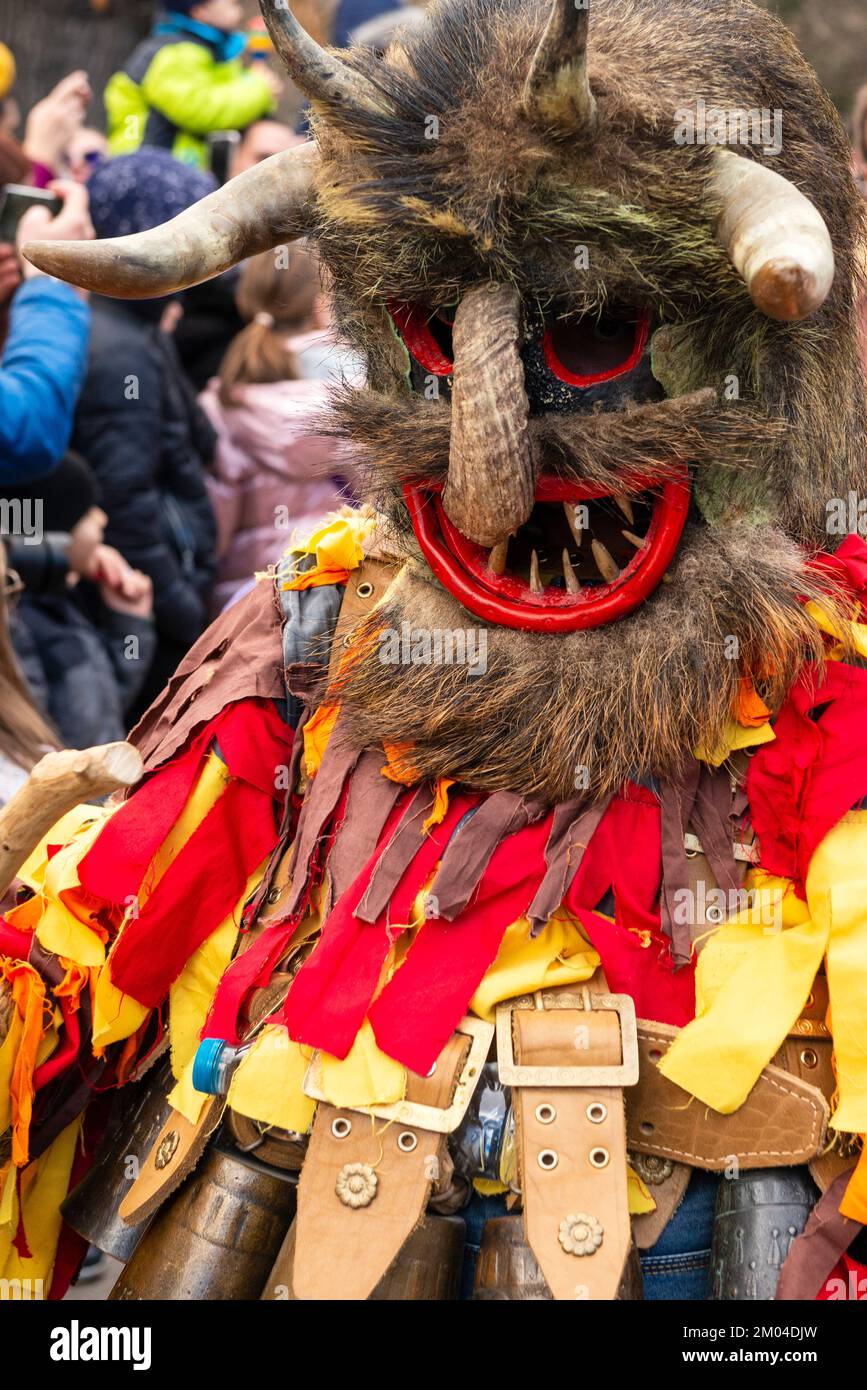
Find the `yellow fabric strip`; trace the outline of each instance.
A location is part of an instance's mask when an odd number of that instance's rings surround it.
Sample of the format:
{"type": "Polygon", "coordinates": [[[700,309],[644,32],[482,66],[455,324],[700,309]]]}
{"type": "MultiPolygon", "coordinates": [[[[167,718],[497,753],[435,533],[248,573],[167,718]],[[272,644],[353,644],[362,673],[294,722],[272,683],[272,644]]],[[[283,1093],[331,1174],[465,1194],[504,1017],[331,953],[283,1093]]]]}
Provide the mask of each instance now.
{"type": "Polygon", "coordinates": [[[60,1205],[67,1193],[72,1165],[80,1132],[80,1119],[75,1119],[54,1141],[42,1156],[26,1169],[22,1176],[22,1214],[31,1258],[22,1258],[12,1244],[18,1221],[18,1204],[14,1194],[15,1182],[14,1170],[10,1171],[0,1204],[0,1276],[4,1279],[30,1279],[32,1288],[34,1281],[42,1280],[42,1297],[48,1297],[61,1223],[60,1205]]]}
{"type": "Polygon", "coordinates": [[[496,959],[486,974],[469,1004],[470,1012],[492,1022],[496,1005],[504,1000],[540,989],[583,982],[591,977],[600,964],[599,956],[585,938],[578,920],[561,907],[552,917],[538,936],[531,940],[529,919],[521,918],[507,929],[496,959]]]}
{"type": "Polygon", "coordinates": [[[235,1072],[230,1085],[228,1104],[241,1114],[266,1124],[301,1133],[308,1131],[317,1103],[303,1094],[302,1085],[313,1051],[290,1040],[285,1028],[279,1024],[265,1027],[235,1072]]]}
{"type": "Polygon", "coordinates": [[[789,883],[757,872],[749,877],[766,893],[777,892],[778,921],[746,908],[717,931],[700,955],[697,970],[697,1017],[682,1032],[659,1066],[663,1074],[721,1113],[730,1113],[742,1104],[763,1069],[777,1051],[802,1011],[824,956],[826,961],[839,1100],[831,1122],[836,1129],[852,1133],[867,1132],[867,1049],[863,1040],[867,1005],[867,811],[848,813],[813,854],[806,882],[807,903],[796,899],[789,883]]]}

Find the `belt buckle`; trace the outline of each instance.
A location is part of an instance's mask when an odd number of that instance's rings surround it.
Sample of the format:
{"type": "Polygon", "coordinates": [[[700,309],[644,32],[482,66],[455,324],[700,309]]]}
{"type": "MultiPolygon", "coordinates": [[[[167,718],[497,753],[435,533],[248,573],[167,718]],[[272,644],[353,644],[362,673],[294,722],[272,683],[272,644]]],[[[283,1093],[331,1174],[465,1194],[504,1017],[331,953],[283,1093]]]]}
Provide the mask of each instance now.
{"type": "MultiPolygon", "coordinates": [[[[471,1045],[457,1081],[454,1096],[449,1106],[442,1108],[404,1100],[389,1104],[369,1106],[344,1106],[340,1108],[388,1120],[392,1120],[418,1128],[442,1134],[452,1133],[461,1124],[482,1074],[494,1032],[494,1025],[476,1017],[466,1015],[457,1026],[455,1032],[471,1037],[471,1045]]],[[[321,1084],[319,1066],[319,1053],[315,1052],[308,1069],[302,1087],[304,1093],[311,1098],[329,1103],[321,1084]]]]}
{"type": "Polygon", "coordinates": [[[496,1014],[497,1058],[500,1081],[505,1085],[540,1088],[557,1087],[624,1087],[635,1085],[639,1078],[639,1060],[637,1024],[634,1002],[630,996],[621,994],[592,994],[583,990],[579,1004],[577,996],[559,994],[556,1009],[570,1008],[576,1013],[615,1012],[619,1018],[622,1063],[611,1066],[566,1066],[552,1067],[519,1065],[515,1059],[511,1017],[514,1009],[546,1008],[541,991],[530,997],[522,996],[498,1005],[496,1014]]]}

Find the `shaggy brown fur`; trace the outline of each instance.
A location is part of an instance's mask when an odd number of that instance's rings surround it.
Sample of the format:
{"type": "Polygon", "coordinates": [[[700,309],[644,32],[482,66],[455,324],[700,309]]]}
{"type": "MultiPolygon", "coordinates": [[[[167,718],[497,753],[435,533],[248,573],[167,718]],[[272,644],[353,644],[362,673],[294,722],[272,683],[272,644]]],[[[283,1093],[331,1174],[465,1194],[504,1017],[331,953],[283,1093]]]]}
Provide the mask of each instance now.
{"type": "Polygon", "coordinates": [[[387,93],[396,110],[393,119],[342,109],[316,115],[315,129],[323,159],[316,190],[319,247],[332,273],[342,324],[368,355],[372,389],[336,404],[334,427],[360,447],[371,468],[370,492],[385,508],[414,558],[379,622],[463,629],[476,623],[435,585],[412,545],[398,487],[402,479],[442,478],[448,460],[449,406],[408,395],[407,358],[384,309],[389,297],[447,305],[483,278],[513,283],[527,305],[590,312],[612,301],[651,308],[664,327],[654,340],[653,371],[671,399],[710,388],[721,401],[735,378],[740,400],[717,409],[693,400],[603,416],[542,416],[530,425],[553,470],[601,479],[635,462],[665,470],[677,456],[692,461],[700,513],[685,532],[672,582],[616,626],[559,638],[490,629],[488,675],[478,678],[457,667],[383,667],[371,652],[355,666],[343,693],[358,739],[412,740],[423,772],[461,776],[479,786],[521,789],[555,799],[572,793],[575,764],[587,765],[594,788],[611,787],[626,773],[670,772],[687,748],[714,742],[726,724],[743,673],[766,673],[768,701],[777,703],[817,639],[797,597],[804,589],[801,546],[834,548],[825,526],[828,499],[866,490],[864,384],[858,360],[854,254],[863,219],[841,122],[782,24],[744,0],[592,0],[588,62],[599,111],[598,135],[569,141],[529,125],[519,106],[522,87],[548,13],[547,0],[438,0],[422,26],[381,60],[359,49],[347,58],[387,93]],[[835,286],[821,311],[800,326],[772,323],[757,312],[715,238],[707,196],[711,148],[675,144],[676,113],[700,99],[722,109],[783,109],[783,151],[775,157],[744,147],[742,157],[766,161],[805,192],[826,217],[837,259],[835,286]],[[740,639],[740,662],[725,659],[725,636],[740,639]],[[588,247],[590,271],[574,269],[578,245],[588,247]]]}
{"type": "Polygon", "coordinates": [[[614,628],[554,637],[487,628],[487,671],[473,676],[466,665],[383,664],[379,634],[409,627],[445,631],[478,627],[451,595],[432,585],[426,571],[411,561],[356,639],[358,657],[332,692],[348,714],[350,735],[360,742],[412,743],[407,759],[424,774],[453,777],[485,790],[516,789],[553,803],[576,795],[576,772],[585,767],[589,792],[605,794],[630,777],[673,776],[687,750],[717,747],[732,715],[743,670],[763,673],[759,688],[771,707],[777,706],[806,656],[822,657],[818,632],[798,596],[813,589],[789,543],[774,527],[736,528],[716,533],[697,525],[673,572],[671,585],[663,585],[654,601],[614,628]]]}

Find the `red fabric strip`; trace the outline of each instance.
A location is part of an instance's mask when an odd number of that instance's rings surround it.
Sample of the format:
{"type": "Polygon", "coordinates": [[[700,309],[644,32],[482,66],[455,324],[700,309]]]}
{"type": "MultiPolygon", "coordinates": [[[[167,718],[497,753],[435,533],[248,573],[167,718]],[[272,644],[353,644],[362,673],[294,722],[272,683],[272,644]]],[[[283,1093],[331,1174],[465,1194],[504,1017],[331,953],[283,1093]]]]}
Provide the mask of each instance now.
{"type": "Polygon", "coordinates": [[[182,850],[164,874],[136,920],[129,921],[110,956],[110,975],[115,986],[150,1008],[159,1006],[191,955],[235,907],[250,874],[273,847],[277,835],[272,799],[244,782],[231,781],[182,850]]]}
{"type": "Polygon", "coordinates": [[[793,879],[798,896],[805,897],[805,880],[814,850],[842,817],[867,797],[867,742],[862,734],[867,723],[867,672],[841,663],[830,663],[823,684],[817,685],[812,672],[805,672],[794,685],[774,725],[775,740],[759,748],[750,763],[747,786],[752,821],[760,843],[761,867],[774,874],[793,879]]]}
{"type": "Polygon", "coordinates": [[[414,900],[440,858],[452,832],[474,798],[454,796],[442,823],[425,836],[419,835],[419,849],[392,894],[385,913],[373,924],[358,921],[354,914],[383,855],[399,829],[404,815],[413,813],[414,798],[402,799],[388,820],[381,844],[351,888],[345,892],[325,923],[319,943],[292,983],[281,1017],[293,1039],[320,1048],[341,1059],[347,1055],[366,1016],[392,942],[410,916],[414,900]]]}
{"type": "Polygon", "coordinates": [[[506,838],[496,847],[474,899],[452,922],[433,918],[422,926],[403,964],[373,1004],[368,1016],[381,1049],[416,1073],[426,1074],[454,1031],[481,979],[496,957],[506,928],[525,914],[545,872],[544,850],[551,830],[551,813],[541,821],[506,838]]]}

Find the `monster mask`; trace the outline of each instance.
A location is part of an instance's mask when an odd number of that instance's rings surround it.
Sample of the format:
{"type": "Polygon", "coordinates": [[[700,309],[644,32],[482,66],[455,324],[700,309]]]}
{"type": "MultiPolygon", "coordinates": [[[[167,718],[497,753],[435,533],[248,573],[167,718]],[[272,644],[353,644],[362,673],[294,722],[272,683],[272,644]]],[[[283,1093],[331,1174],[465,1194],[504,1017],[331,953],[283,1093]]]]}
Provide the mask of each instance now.
{"type": "Polygon", "coordinates": [[[383,667],[374,641],[360,644],[340,694],[356,739],[410,742],[419,771],[557,801],[574,795],[577,768],[592,791],[610,790],[628,776],[673,775],[689,751],[718,746],[746,680],[775,709],[804,662],[821,658],[822,642],[803,600],[819,593],[809,554],[828,545],[827,504],[863,484],[864,389],[858,362],[853,257],[862,217],[840,120],[783,26],[753,5],[692,0],[593,0],[592,14],[568,0],[437,0],[420,26],[380,56],[360,48],[338,55],[314,44],[283,6],[262,5],[275,45],[312,108],[313,145],[268,159],[162,229],[112,243],[42,243],[27,252],[43,268],[103,293],[150,296],[195,283],[291,237],[309,233],[329,270],[343,331],[368,357],[368,387],[338,394],[332,423],[365,462],[368,494],[407,560],[368,628],[487,629],[488,659],[484,677],[457,665],[383,667]]]}

